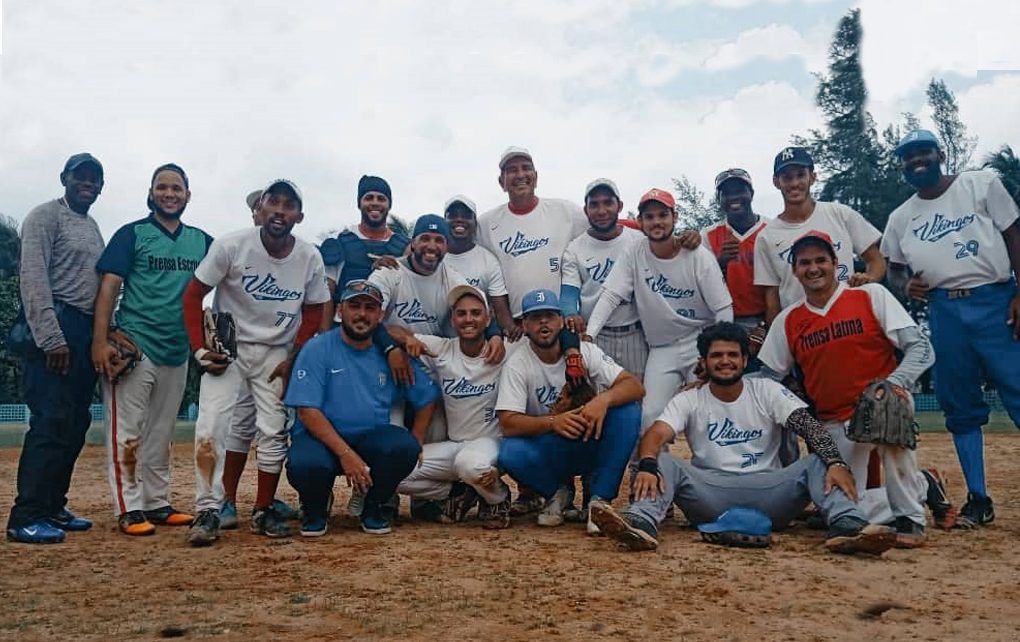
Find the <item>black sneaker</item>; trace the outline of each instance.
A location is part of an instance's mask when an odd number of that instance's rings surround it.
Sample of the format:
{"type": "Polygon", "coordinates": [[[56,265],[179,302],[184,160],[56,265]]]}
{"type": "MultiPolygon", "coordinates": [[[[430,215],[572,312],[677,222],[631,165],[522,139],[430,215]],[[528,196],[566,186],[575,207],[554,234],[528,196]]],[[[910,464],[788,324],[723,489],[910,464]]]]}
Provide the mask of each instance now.
{"type": "Polygon", "coordinates": [[[216,509],[207,509],[199,512],[189,529],[186,536],[186,541],[194,547],[208,546],[217,540],[219,535],[219,511],[216,509]]]}
{"type": "Polygon", "coordinates": [[[862,519],[850,516],[844,516],[830,524],[825,546],[830,552],[845,554],[863,553],[873,555],[880,555],[895,545],[896,541],[896,531],[892,527],[874,524],[870,524],[862,519]]]}
{"type": "Polygon", "coordinates": [[[252,514],[251,523],[251,532],[257,534],[273,538],[287,537],[291,535],[291,530],[285,518],[277,513],[271,504],[269,507],[254,510],[252,514]]]}
{"type": "Polygon", "coordinates": [[[189,526],[194,520],[193,516],[175,509],[170,504],[161,508],[150,510],[145,510],[144,515],[147,520],[153,524],[159,525],[178,526],[189,526]]]}
{"type": "Polygon", "coordinates": [[[926,538],[924,525],[915,522],[907,517],[901,516],[895,519],[893,526],[896,531],[896,539],[895,548],[917,548],[924,545],[926,538]]]}
{"type": "Polygon", "coordinates": [[[658,544],[656,527],[645,519],[634,515],[622,516],[615,512],[607,502],[593,499],[589,506],[590,519],[593,523],[603,534],[617,542],[620,548],[631,551],[644,551],[655,550],[658,544]]]}
{"type": "Polygon", "coordinates": [[[482,528],[488,530],[496,530],[508,528],[511,524],[511,501],[509,496],[505,500],[496,504],[488,504],[483,500],[479,500],[478,518],[482,523],[482,528]]]}
{"type": "Polygon", "coordinates": [[[967,501],[960,511],[955,523],[955,528],[966,529],[971,529],[992,523],[995,517],[992,501],[990,497],[968,493],[967,501]]]}
{"type": "Polygon", "coordinates": [[[928,485],[925,502],[932,513],[934,525],[939,528],[948,530],[953,528],[958,518],[958,511],[952,504],[947,492],[947,485],[944,477],[935,467],[921,471],[928,485]]]}
{"type": "Polygon", "coordinates": [[[412,498],[410,504],[410,513],[413,520],[424,521],[438,523],[450,523],[453,521],[447,518],[444,509],[444,504],[446,500],[442,501],[438,500],[429,500],[417,498],[412,498]]]}
{"type": "Polygon", "coordinates": [[[447,499],[443,501],[443,514],[450,523],[454,523],[464,521],[469,513],[479,503],[479,497],[476,491],[470,486],[461,482],[455,482],[451,488],[451,492],[447,499]]]}

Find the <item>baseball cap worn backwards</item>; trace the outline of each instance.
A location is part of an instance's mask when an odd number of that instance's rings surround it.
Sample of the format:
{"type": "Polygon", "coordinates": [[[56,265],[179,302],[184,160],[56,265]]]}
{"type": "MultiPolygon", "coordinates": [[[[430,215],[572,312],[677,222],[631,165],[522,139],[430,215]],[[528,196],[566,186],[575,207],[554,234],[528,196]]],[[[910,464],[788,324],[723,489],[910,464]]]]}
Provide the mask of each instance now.
{"type": "Polygon", "coordinates": [[[522,315],[525,316],[534,312],[549,310],[560,312],[560,306],[557,295],[550,290],[546,289],[537,289],[528,292],[522,299],[522,315]]]}
{"type": "Polygon", "coordinates": [[[524,157],[530,162],[534,162],[530,153],[526,148],[515,146],[509,146],[502,154],[499,161],[499,167],[502,171],[509,160],[515,157],[524,157]]]}
{"type": "Polygon", "coordinates": [[[940,149],[939,141],[935,134],[929,130],[923,129],[917,129],[906,134],[899,142],[895,150],[895,155],[901,157],[909,150],[916,147],[925,147],[930,146],[936,149],[940,149]]]}
{"type": "Polygon", "coordinates": [[[618,201],[622,199],[617,185],[611,180],[607,178],[597,178],[588,184],[585,189],[584,196],[585,200],[596,188],[603,187],[608,188],[618,201]]]}
{"type": "Polygon", "coordinates": [[[813,159],[807,149],[803,147],[791,146],[784,149],[777,154],[774,160],[774,175],[778,175],[785,168],[791,166],[800,166],[812,168],[814,167],[813,159]]]}
{"type": "Polygon", "coordinates": [[[79,153],[71,156],[67,159],[62,173],[72,172],[79,167],[88,164],[94,165],[102,176],[104,171],[102,165],[98,159],[89,153],[79,153]]]}
{"type": "Polygon", "coordinates": [[[303,197],[301,192],[295,183],[287,179],[279,178],[271,181],[262,191],[263,195],[272,193],[289,192],[291,196],[295,198],[303,208],[303,197]]]}
{"type": "Polygon", "coordinates": [[[749,174],[746,170],[738,168],[732,168],[720,172],[715,178],[715,187],[717,191],[726,181],[733,179],[743,182],[753,189],[753,185],[749,174]]]}
{"type": "Polygon", "coordinates": [[[796,239],[791,247],[790,256],[790,262],[794,261],[798,252],[802,249],[810,245],[814,245],[824,247],[832,253],[835,254],[835,245],[830,235],[822,231],[816,230],[810,230],[796,239]]]}
{"type": "Polygon", "coordinates": [[[676,205],[674,197],[667,191],[656,188],[652,188],[641,197],[638,204],[638,211],[640,212],[643,205],[649,202],[658,202],[664,205],[671,210],[674,210],[676,205]]]}
{"type": "Polygon", "coordinates": [[[341,293],[340,303],[360,296],[365,296],[370,298],[382,305],[383,301],[383,297],[382,293],[378,287],[364,279],[355,279],[348,282],[341,293]]]}
{"type": "Polygon", "coordinates": [[[245,201],[249,209],[250,210],[254,210],[262,196],[264,190],[258,189],[251,192],[246,196],[245,201]]]}
{"type": "Polygon", "coordinates": [[[426,214],[419,217],[415,224],[413,231],[412,238],[417,238],[419,235],[427,233],[437,233],[442,235],[448,239],[450,235],[450,230],[449,225],[444,218],[436,214],[426,214]]]}

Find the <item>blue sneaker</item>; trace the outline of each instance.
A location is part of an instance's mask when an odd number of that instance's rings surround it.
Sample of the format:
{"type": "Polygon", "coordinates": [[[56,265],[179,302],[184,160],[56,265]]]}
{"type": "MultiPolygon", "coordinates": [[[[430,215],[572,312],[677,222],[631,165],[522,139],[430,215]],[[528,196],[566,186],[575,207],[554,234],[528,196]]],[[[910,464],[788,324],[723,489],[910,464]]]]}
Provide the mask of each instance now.
{"type": "Polygon", "coordinates": [[[300,514],[301,525],[300,534],[306,537],[317,537],[325,535],[328,529],[328,521],[333,507],[334,497],[332,489],[328,495],[324,513],[319,514],[314,510],[310,510],[308,506],[304,504],[301,505],[300,514]]]}
{"type": "Polygon", "coordinates": [[[230,530],[238,528],[238,516],[236,503],[228,500],[223,503],[219,513],[219,529],[224,530],[230,530]]]}
{"type": "Polygon", "coordinates": [[[11,528],[7,529],[7,536],[8,540],[21,543],[40,544],[52,544],[64,542],[65,536],[64,531],[52,525],[47,520],[41,520],[28,525],[16,528],[11,528]]]}
{"type": "Polygon", "coordinates": [[[361,519],[361,529],[366,533],[376,535],[389,534],[392,530],[391,509],[385,506],[375,505],[366,503],[362,512],[361,519]]]}
{"type": "Polygon", "coordinates": [[[84,518],[78,517],[65,508],[62,508],[57,514],[50,517],[46,520],[50,525],[64,531],[86,531],[93,527],[93,521],[84,518]]]}

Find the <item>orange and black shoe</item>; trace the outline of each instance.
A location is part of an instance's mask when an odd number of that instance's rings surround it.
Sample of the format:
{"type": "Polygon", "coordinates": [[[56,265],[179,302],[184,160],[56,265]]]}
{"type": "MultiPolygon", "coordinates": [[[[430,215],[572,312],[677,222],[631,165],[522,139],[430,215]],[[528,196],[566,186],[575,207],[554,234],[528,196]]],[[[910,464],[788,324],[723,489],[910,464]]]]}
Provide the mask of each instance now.
{"type": "Polygon", "coordinates": [[[154,534],[156,530],[154,525],[146,519],[145,513],[139,509],[121,514],[118,520],[118,527],[121,532],[127,535],[134,536],[146,536],[154,534]]]}
{"type": "Polygon", "coordinates": [[[195,519],[192,515],[176,510],[172,506],[168,505],[157,509],[144,511],[144,515],[147,520],[154,524],[172,526],[188,526],[192,524],[195,519]]]}

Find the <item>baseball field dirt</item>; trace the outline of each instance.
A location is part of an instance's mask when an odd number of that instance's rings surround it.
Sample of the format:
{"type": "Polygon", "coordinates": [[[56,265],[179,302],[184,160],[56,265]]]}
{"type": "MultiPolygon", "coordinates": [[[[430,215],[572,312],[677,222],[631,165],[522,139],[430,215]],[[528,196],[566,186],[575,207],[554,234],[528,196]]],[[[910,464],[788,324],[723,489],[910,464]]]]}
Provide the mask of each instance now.
{"type": "MultiPolygon", "coordinates": [[[[87,446],[75,471],[70,507],[98,521],[92,531],[69,535],[67,543],[50,547],[0,543],[0,640],[150,640],[168,638],[256,641],[370,639],[431,640],[749,640],[753,641],[1020,640],[1020,486],[1020,434],[1006,433],[987,435],[988,476],[997,515],[996,524],[973,532],[930,532],[927,548],[889,551],[880,559],[833,556],[821,549],[823,533],[800,526],[778,535],[770,550],[727,549],[700,542],[697,532],[672,525],[663,527],[659,552],[624,555],[604,539],[587,537],[581,524],[543,530],[531,518],[517,518],[511,530],[484,532],[474,522],[449,527],[408,521],[405,499],[402,524],[389,536],[366,536],[345,519],[334,517],[325,538],[268,540],[242,530],[227,532],[214,548],[190,549],[184,542],[184,530],[164,527],[153,537],[132,539],[115,532],[101,447],[87,446]]],[[[923,434],[919,462],[947,470],[954,502],[963,500],[964,489],[949,436],[923,434]]],[[[174,503],[190,508],[193,486],[190,444],[179,444],[174,451],[174,503]]],[[[0,449],[0,504],[4,521],[14,490],[18,449],[0,449]]],[[[249,512],[255,483],[249,466],[240,499],[242,514],[249,512]]],[[[349,490],[338,480],[337,513],[344,506],[349,490]]],[[[280,495],[296,503],[295,491],[285,486],[280,495]]]]}

